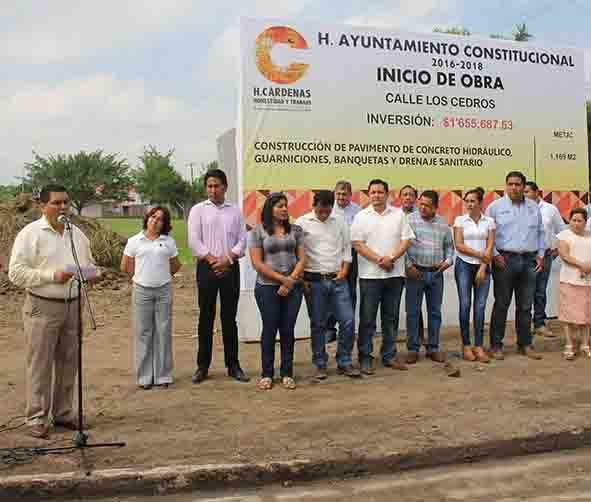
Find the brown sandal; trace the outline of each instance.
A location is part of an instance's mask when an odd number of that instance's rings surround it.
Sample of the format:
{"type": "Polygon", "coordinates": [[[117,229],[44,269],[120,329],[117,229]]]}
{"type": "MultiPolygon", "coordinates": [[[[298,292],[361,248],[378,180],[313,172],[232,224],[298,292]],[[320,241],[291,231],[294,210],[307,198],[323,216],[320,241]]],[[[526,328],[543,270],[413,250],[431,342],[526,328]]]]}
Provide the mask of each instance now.
{"type": "Polygon", "coordinates": [[[463,359],[467,361],[472,362],[476,360],[476,357],[471,346],[464,346],[463,349],[463,359]]]}
{"type": "Polygon", "coordinates": [[[483,363],[489,363],[490,359],[482,347],[476,347],[472,350],[475,356],[477,361],[483,363]]]}
{"type": "Polygon", "coordinates": [[[273,381],[271,378],[267,377],[263,377],[263,378],[258,379],[256,385],[258,390],[265,391],[271,390],[273,386],[273,381]]]}
{"type": "Polygon", "coordinates": [[[282,378],[281,383],[284,388],[289,390],[293,390],[297,387],[295,381],[292,377],[286,376],[282,378]]]}

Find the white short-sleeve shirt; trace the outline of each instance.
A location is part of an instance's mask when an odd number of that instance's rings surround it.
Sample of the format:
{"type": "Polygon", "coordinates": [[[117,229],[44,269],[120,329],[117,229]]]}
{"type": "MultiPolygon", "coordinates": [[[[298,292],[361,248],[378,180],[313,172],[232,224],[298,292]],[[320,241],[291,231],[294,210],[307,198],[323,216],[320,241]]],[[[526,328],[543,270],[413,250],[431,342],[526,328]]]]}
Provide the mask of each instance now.
{"type": "MultiPolygon", "coordinates": [[[[379,255],[384,256],[391,255],[403,240],[415,239],[415,235],[408,223],[405,213],[399,208],[388,205],[382,214],[377,213],[371,205],[358,212],[353,221],[351,232],[351,241],[362,241],[373,251],[379,255]]],[[[392,270],[388,272],[358,254],[359,279],[382,279],[405,276],[405,263],[404,256],[396,261],[392,270]]]]}
{"type": "Polygon", "coordinates": [[[319,220],[313,210],[297,219],[295,223],[303,229],[304,235],[304,245],[306,257],[305,271],[319,273],[334,273],[339,271],[343,261],[351,263],[352,259],[350,238],[348,226],[344,219],[337,215],[331,214],[324,222],[319,220]]]}
{"type": "Polygon", "coordinates": [[[147,239],[143,232],[141,232],[129,238],[123,253],[129,257],[134,258],[135,262],[135,269],[133,279],[134,283],[144,287],[159,287],[164,285],[172,280],[172,276],[170,272],[170,259],[174,258],[178,256],[178,252],[175,241],[172,237],[165,235],[160,235],[157,239],[153,240],[147,239]]]}
{"type": "MultiPolygon", "coordinates": [[[[569,244],[569,254],[577,260],[587,262],[591,262],[591,232],[586,230],[583,235],[577,235],[568,228],[557,235],[557,239],[564,241],[569,244]]],[[[560,282],[581,286],[591,286],[591,276],[587,275],[582,275],[580,269],[562,261],[560,273],[560,282]]]]}
{"type": "MultiPolygon", "coordinates": [[[[464,244],[469,247],[479,252],[485,251],[488,237],[490,232],[496,228],[495,222],[492,218],[482,215],[478,223],[477,223],[467,214],[456,217],[453,227],[463,229],[464,244]]],[[[479,264],[482,262],[477,258],[463,254],[456,250],[457,256],[467,263],[474,264],[479,264]]]]}

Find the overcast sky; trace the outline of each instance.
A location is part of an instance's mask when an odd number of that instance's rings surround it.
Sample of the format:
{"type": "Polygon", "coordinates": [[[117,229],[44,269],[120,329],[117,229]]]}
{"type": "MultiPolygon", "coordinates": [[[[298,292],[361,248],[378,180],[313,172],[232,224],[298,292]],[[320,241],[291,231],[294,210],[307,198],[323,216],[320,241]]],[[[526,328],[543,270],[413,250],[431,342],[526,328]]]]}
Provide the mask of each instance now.
{"type": "Polygon", "coordinates": [[[0,62],[3,69],[0,85],[0,183],[9,183],[22,173],[24,164],[32,159],[32,149],[43,155],[98,149],[120,153],[134,166],[145,144],[152,144],[163,150],[174,148],[177,168],[185,176],[188,162],[205,163],[216,158],[216,137],[235,125],[237,105],[238,23],[239,17],[285,17],[329,23],[341,23],[398,28],[408,31],[431,32],[434,27],[461,25],[482,36],[498,33],[510,35],[516,23],[525,22],[538,44],[563,45],[586,49],[586,92],[591,98],[591,0],[213,0],[51,0],[3,0],[0,4],[0,62]]]}

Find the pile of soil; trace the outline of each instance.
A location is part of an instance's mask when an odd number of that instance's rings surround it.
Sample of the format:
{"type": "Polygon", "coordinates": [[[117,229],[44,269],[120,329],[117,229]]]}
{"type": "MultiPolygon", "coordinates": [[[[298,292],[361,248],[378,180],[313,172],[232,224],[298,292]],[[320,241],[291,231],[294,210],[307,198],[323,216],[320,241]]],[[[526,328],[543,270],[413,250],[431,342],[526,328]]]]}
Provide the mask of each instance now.
{"type": "MultiPolygon", "coordinates": [[[[119,289],[121,282],[126,281],[126,277],[118,271],[119,266],[127,239],[105,227],[95,220],[72,215],[72,222],[80,228],[90,240],[92,254],[97,264],[102,270],[103,279],[97,287],[101,289],[119,289]]],[[[41,215],[38,205],[30,194],[21,194],[12,201],[0,204],[0,295],[19,291],[8,279],[7,272],[9,259],[13,243],[19,231],[28,224],[38,219],[41,215]]]]}

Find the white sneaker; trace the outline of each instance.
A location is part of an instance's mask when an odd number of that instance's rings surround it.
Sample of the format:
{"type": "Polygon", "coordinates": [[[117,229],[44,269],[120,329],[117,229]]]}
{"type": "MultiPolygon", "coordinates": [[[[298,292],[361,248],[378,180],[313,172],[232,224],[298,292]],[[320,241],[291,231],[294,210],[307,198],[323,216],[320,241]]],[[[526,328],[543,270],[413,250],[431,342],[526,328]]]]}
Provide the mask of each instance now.
{"type": "Polygon", "coordinates": [[[542,327],[537,328],[534,330],[534,334],[548,338],[555,338],[556,336],[554,333],[545,326],[540,326],[542,327]]]}

